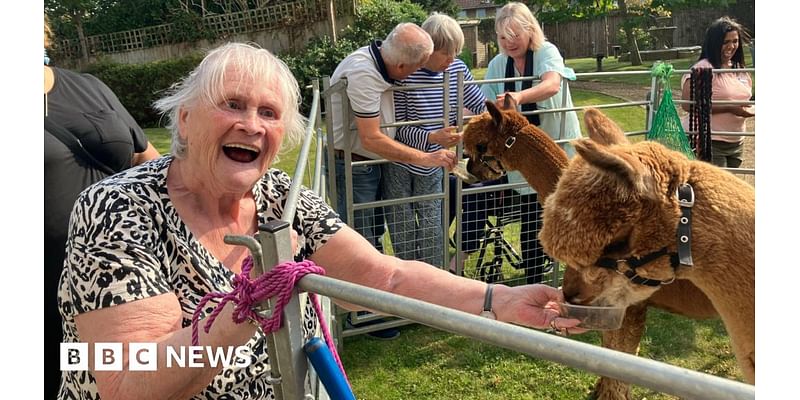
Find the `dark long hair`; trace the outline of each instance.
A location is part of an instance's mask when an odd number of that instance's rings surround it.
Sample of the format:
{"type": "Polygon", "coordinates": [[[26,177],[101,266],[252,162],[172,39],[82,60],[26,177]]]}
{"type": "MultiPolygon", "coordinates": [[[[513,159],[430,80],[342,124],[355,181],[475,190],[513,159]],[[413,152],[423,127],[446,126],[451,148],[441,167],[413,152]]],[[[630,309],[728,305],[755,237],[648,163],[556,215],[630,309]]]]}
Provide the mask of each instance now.
{"type": "Polygon", "coordinates": [[[701,53],[698,60],[706,59],[712,64],[714,68],[724,68],[721,64],[721,51],[725,36],[729,32],[734,31],[738,32],[739,40],[739,46],[731,59],[732,63],[732,68],[745,68],[743,45],[750,42],[750,37],[743,27],[734,20],[728,17],[721,17],[713,22],[706,31],[701,53]]]}

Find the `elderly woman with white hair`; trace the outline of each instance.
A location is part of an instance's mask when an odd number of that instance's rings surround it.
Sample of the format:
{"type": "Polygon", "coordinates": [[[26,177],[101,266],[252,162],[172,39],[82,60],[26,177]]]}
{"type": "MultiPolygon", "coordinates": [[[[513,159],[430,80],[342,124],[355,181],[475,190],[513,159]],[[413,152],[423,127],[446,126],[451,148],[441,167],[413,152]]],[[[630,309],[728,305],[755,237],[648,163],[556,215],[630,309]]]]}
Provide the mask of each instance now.
{"type": "MultiPolygon", "coordinates": [[[[100,371],[90,364],[88,371],[64,371],[59,398],[150,399],[195,398],[212,399],[272,398],[264,332],[254,324],[233,322],[231,303],[225,306],[208,333],[200,332],[199,343],[211,347],[248,346],[252,362],[225,366],[208,362],[197,368],[167,368],[165,357],[160,357],[155,371],[134,371],[127,364],[127,350],[132,343],[157,343],[161,355],[169,348],[192,345],[192,317],[202,297],[211,292],[231,292],[234,275],[240,272],[248,250],[223,243],[224,235],[253,235],[261,223],[281,218],[291,181],[285,173],[270,167],[281,147],[297,142],[304,121],[298,110],[300,89],[286,65],[266,50],[236,43],[223,45],[209,53],[197,68],[155,105],[167,115],[174,136],[173,153],[148,162],[93,185],[81,194],[73,209],[65,265],[60,284],[59,301],[65,329],[64,342],[101,343],[122,343],[126,353],[121,371],[100,371]]],[[[405,261],[379,253],[362,237],[345,225],[321,198],[303,188],[292,228],[298,237],[294,260],[309,259],[326,269],[328,276],[473,313],[482,312],[487,284],[457,277],[417,261],[405,261]]],[[[498,319],[543,329],[551,324],[562,327],[575,326],[576,320],[560,318],[555,303],[564,299],[558,290],[542,285],[511,287],[495,285],[492,308],[498,319]]],[[[209,318],[207,306],[199,323],[209,318]]],[[[313,318],[307,306],[304,318],[313,318]]]]}

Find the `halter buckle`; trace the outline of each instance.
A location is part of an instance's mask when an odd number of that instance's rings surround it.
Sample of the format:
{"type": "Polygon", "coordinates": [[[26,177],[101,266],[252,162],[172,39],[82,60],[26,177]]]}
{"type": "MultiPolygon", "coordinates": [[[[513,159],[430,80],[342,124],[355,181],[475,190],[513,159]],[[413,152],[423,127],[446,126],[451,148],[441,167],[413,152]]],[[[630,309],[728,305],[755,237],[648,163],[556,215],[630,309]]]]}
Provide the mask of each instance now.
{"type": "Polygon", "coordinates": [[[508,149],[512,147],[514,144],[516,140],[516,136],[511,136],[506,140],[505,145],[505,147],[508,149]]]}
{"type": "Polygon", "coordinates": [[[691,185],[684,184],[679,187],[676,191],[676,196],[678,199],[680,207],[693,207],[695,201],[695,197],[694,192],[691,185]],[[689,199],[684,200],[681,196],[681,188],[688,188],[689,199]]]}

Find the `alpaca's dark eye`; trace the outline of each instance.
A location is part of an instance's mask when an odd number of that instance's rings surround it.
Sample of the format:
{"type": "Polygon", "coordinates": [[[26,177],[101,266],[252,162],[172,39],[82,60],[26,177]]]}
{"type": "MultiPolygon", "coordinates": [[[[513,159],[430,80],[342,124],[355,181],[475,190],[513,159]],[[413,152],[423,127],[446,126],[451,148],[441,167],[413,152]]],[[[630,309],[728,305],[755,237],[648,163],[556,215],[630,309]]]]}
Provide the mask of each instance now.
{"type": "Polygon", "coordinates": [[[487,147],[486,144],[478,144],[476,147],[478,152],[480,153],[484,153],[487,151],[487,147]]]}

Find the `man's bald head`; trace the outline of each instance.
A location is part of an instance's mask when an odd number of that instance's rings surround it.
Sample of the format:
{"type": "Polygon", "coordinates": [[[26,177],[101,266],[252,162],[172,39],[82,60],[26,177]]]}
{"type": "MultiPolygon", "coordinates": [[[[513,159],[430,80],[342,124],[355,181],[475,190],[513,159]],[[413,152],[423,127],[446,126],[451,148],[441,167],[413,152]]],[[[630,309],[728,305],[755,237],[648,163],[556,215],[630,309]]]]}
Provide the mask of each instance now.
{"type": "Polygon", "coordinates": [[[395,79],[403,79],[423,65],[425,64],[433,51],[433,43],[429,34],[424,30],[415,24],[407,22],[398,24],[387,36],[381,45],[381,54],[383,59],[390,71],[390,75],[395,79]]]}

